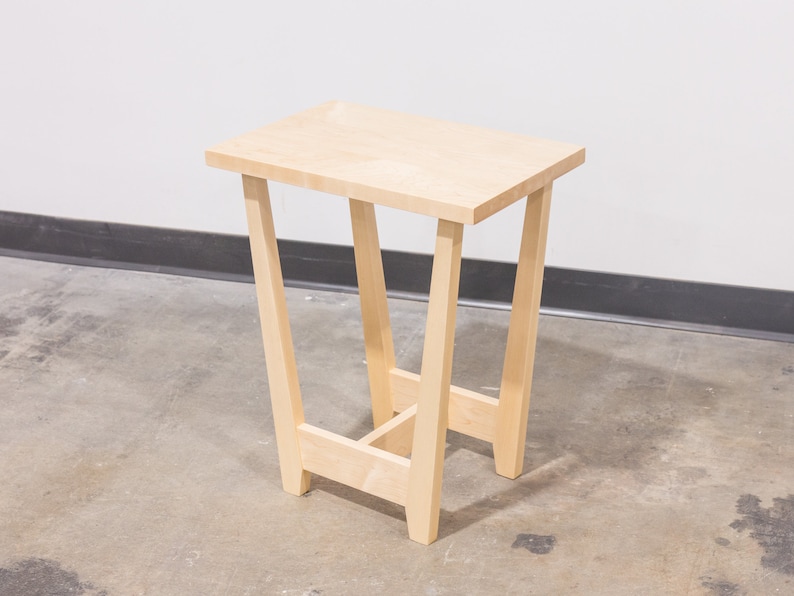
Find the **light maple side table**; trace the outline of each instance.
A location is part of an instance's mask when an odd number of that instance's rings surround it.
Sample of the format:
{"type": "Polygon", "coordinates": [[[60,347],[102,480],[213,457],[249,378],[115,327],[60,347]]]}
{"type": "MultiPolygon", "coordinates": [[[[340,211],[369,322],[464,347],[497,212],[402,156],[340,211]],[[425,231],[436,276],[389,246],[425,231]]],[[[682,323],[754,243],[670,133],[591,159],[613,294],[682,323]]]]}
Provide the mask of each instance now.
{"type": "Polygon", "coordinates": [[[296,496],[308,491],[312,472],[404,506],[410,538],[426,545],[437,538],[446,432],[448,428],[493,444],[496,473],[514,479],[522,470],[551,194],[552,181],[584,162],[583,147],[409,115],[342,102],[328,102],[207,149],[206,164],[242,174],[244,195],[283,487],[296,496]],[[269,195],[267,179],[349,197],[374,426],[373,431],[356,441],[305,423],[269,195]],[[464,223],[474,225],[525,196],[527,200],[499,399],[450,385],[464,223]],[[417,375],[396,367],[375,213],[375,203],[438,218],[421,372],[417,375]]]}

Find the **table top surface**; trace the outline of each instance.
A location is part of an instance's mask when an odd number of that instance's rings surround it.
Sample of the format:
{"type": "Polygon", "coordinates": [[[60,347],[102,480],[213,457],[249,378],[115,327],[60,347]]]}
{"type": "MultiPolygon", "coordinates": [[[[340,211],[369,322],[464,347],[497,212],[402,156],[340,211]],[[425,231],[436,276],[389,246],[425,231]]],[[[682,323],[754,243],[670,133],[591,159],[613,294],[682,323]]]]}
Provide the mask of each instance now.
{"type": "Polygon", "coordinates": [[[304,187],[467,224],[474,224],[551,182],[584,162],[584,149],[574,145],[342,102],[332,101],[299,113],[227,141],[207,150],[206,161],[208,165],[252,176],[304,187]]]}

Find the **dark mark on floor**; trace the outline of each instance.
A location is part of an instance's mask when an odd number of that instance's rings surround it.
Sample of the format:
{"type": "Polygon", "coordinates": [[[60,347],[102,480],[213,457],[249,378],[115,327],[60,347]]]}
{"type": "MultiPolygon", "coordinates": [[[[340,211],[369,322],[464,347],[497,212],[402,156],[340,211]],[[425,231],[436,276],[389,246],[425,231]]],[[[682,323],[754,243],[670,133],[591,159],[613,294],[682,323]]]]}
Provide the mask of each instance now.
{"type": "Polygon", "coordinates": [[[730,541],[724,538],[720,537],[719,537],[715,539],[715,543],[721,546],[726,547],[730,545],[730,541]]]}
{"type": "Polygon", "coordinates": [[[0,337],[14,337],[19,335],[19,326],[24,322],[24,318],[18,317],[13,318],[2,315],[0,315],[0,337]]]}
{"type": "Polygon", "coordinates": [[[716,580],[709,576],[705,576],[698,578],[702,581],[701,585],[705,588],[709,589],[714,596],[740,596],[746,593],[738,585],[731,582],[716,580]]]}
{"type": "Polygon", "coordinates": [[[738,513],[745,517],[736,520],[729,525],[740,532],[749,528],[751,537],[755,539],[763,549],[765,553],[761,560],[762,565],[767,568],[790,575],[794,575],[794,495],[790,495],[786,498],[774,498],[772,507],[765,509],[760,506],[761,500],[757,496],[746,494],[738,499],[736,508],[738,513]]]}
{"type": "Polygon", "coordinates": [[[556,543],[556,536],[548,535],[518,534],[511,548],[525,548],[534,554],[542,555],[547,554],[553,549],[556,543]]]}
{"type": "Polygon", "coordinates": [[[43,363],[60,352],[75,341],[85,337],[89,333],[96,331],[102,326],[103,320],[95,315],[75,313],[64,318],[57,333],[48,337],[39,337],[38,343],[30,346],[27,351],[27,357],[34,362],[43,363]]]}
{"type": "Polygon", "coordinates": [[[787,366],[782,369],[782,374],[785,375],[789,375],[794,374],[794,366],[787,366]]]}
{"type": "Polygon", "coordinates": [[[9,568],[0,568],[0,593],[4,596],[29,596],[36,595],[59,596],[85,595],[96,596],[107,596],[107,591],[95,588],[91,583],[81,582],[77,574],[63,569],[58,562],[39,558],[30,558],[15,563],[9,568]]]}

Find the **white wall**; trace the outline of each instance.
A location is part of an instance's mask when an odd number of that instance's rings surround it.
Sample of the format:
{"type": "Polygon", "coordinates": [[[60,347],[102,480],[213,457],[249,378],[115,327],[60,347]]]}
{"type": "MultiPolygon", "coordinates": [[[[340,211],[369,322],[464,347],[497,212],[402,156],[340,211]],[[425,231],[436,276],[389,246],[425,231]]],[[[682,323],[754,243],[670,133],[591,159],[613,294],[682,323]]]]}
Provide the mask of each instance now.
{"type": "MultiPolygon", "coordinates": [[[[720,0],[647,2],[570,0],[535,2],[498,0],[320,1],[75,1],[68,3],[6,0],[0,28],[0,209],[88,219],[245,234],[240,183],[235,175],[203,166],[204,147],[331,98],[341,99],[582,144],[588,148],[588,163],[556,183],[547,261],[556,266],[681,279],[794,290],[794,181],[794,4],[789,0],[742,2],[720,0]]],[[[279,233],[293,239],[350,243],[345,201],[280,186],[273,189],[279,233]]],[[[516,259],[520,213],[512,208],[465,234],[465,256],[508,261],[516,259]]],[[[433,222],[383,209],[380,229],[385,248],[426,252],[432,249],[433,222]]]]}

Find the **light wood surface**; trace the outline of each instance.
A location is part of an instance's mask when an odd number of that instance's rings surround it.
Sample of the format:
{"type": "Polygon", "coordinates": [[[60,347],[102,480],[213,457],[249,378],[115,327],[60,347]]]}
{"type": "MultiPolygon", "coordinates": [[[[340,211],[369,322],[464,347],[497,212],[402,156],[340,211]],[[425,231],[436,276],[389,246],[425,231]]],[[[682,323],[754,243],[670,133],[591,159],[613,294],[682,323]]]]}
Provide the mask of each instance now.
{"type": "Polygon", "coordinates": [[[374,426],[377,427],[392,418],[394,410],[390,384],[390,370],[396,367],[384,276],[374,208],[374,204],[349,199],[354,245],[355,260],[359,291],[374,426]]]}
{"type": "Polygon", "coordinates": [[[574,145],[405,114],[333,100],[222,143],[206,151],[208,165],[245,174],[393,207],[461,223],[474,224],[540,188],[584,162],[584,149],[574,145]]]}
{"type": "Polygon", "coordinates": [[[539,311],[544,269],[544,260],[551,199],[552,185],[548,185],[529,196],[527,200],[514,292],[498,406],[496,430],[493,446],[497,474],[515,479],[522,472],[526,437],[528,412],[534,363],[539,311]]]}
{"type": "Polygon", "coordinates": [[[433,264],[415,425],[406,509],[409,537],[423,544],[429,544],[437,538],[446,432],[448,425],[448,408],[454,341],[456,312],[460,273],[463,225],[439,219],[433,264]]]}
{"type": "Polygon", "coordinates": [[[281,473],[284,490],[295,495],[301,495],[309,489],[311,475],[303,469],[296,427],[304,422],[304,417],[282,276],[267,184],[265,180],[250,177],[243,175],[243,185],[261,327],[265,351],[269,388],[274,420],[281,473]]]}
{"type": "Polygon", "coordinates": [[[415,402],[400,413],[359,440],[359,442],[405,457],[411,453],[415,425],[416,405],[415,402]]]}
{"type": "MultiPolygon", "coordinates": [[[[494,441],[498,400],[473,391],[452,385],[450,388],[448,428],[453,430],[478,439],[490,442],[494,441]]],[[[399,369],[393,369],[391,373],[395,410],[401,412],[415,404],[418,400],[420,383],[420,375],[399,369]]]]}
{"type": "Polygon", "coordinates": [[[393,454],[304,423],[297,427],[304,464],[307,470],[317,473],[325,477],[388,500],[401,505],[405,505],[410,463],[408,459],[393,454]]]}
{"type": "Polygon", "coordinates": [[[514,479],[522,472],[552,186],[553,180],[584,162],[584,149],[576,146],[339,102],[330,102],[228,141],[205,152],[208,164],[242,173],[257,293],[283,485],[286,491],[298,495],[308,490],[312,472],[405,506],[409,538],[426,545],[436,540],[438,531],[446,433],[448,428],[493,444],[497,473],[514,479]],[[276,239],[266,178],[349,197],[373,417],[375,429],[357,441],[305,424],[276,239]],[[450,385],[464,224],[476,223],[528,194],[499,399],[450,385]],[[396,368],[374,205],[381,204],[439,218],[420,375],[396,368]]]}

